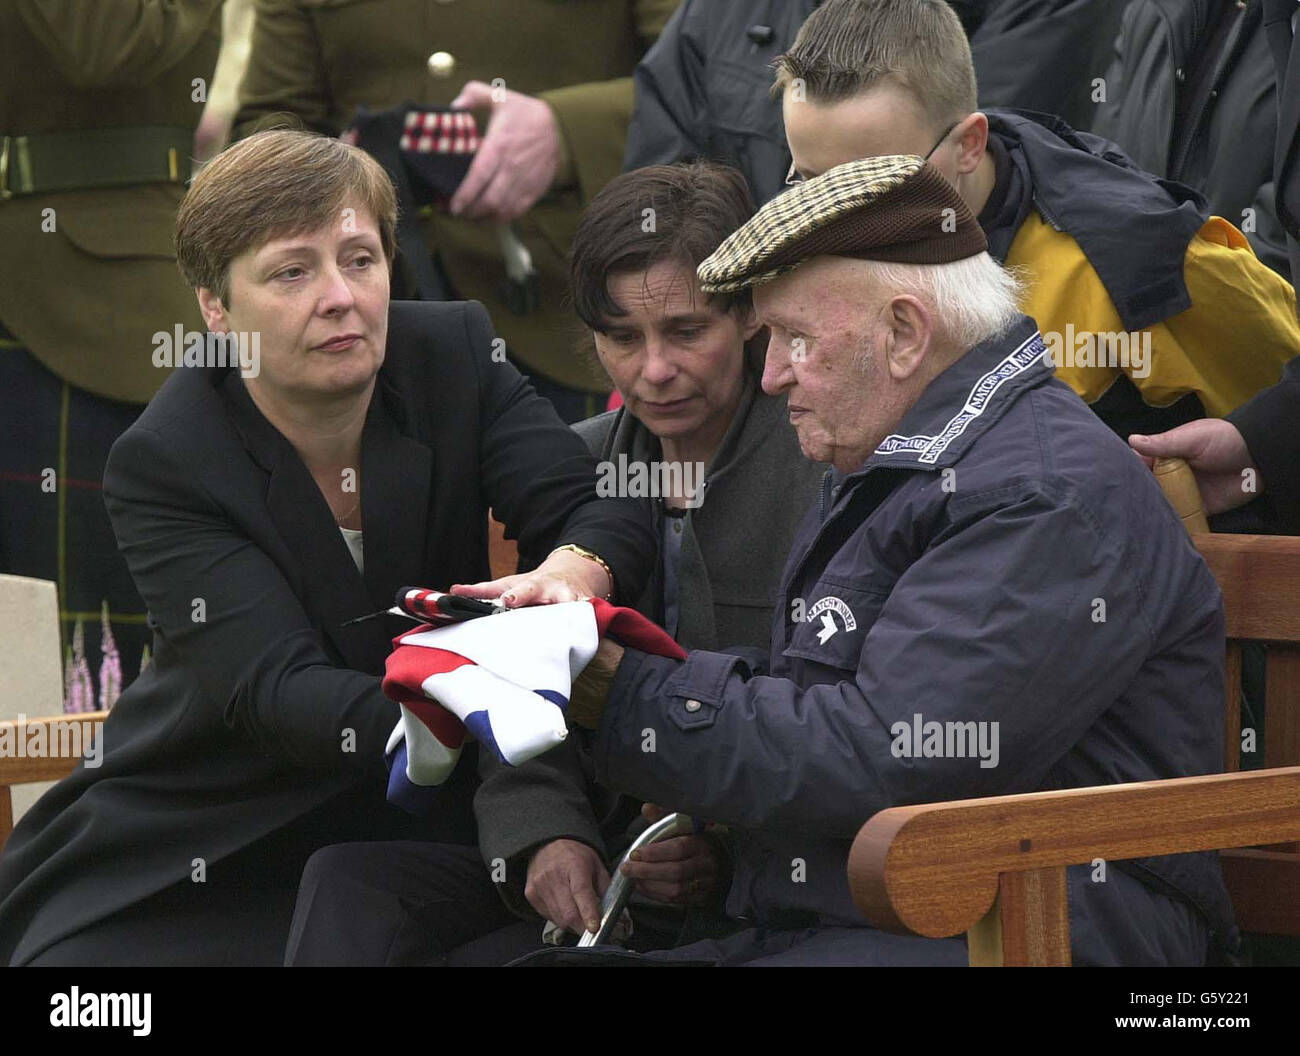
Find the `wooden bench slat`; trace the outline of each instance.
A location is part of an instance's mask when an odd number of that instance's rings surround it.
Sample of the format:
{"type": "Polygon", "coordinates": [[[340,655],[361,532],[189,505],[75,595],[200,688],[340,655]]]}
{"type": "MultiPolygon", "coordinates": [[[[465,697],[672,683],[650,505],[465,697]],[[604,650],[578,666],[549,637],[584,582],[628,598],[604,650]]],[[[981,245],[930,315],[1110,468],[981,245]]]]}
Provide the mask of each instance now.
{"type": "Polygon", "coordinates": [[[1193,535],[1192,540],[1215,576],[1224,595],[1227,635],[1228,639],[1300,642],[1300,562],[1296,558],[1299,540],[1289,537],[1210,534],[1193,535]]]}
{"type": "Polygon", "coordinates": [[[1286,766],[1300,761],[1300,650],[1293,646],[1272,645],[1268,649],[1264,715],[1264,766],[1269,767],[1286,766]]]}
{"type": "Polygon", "coordinates": [[[1252,849],[1223,850],[1220,857],[1225,882],[1232,900],[1239,929],[1246,933],[1300,937],[1300,856],[1294,853],[1252,849]]]}
{"type": "Polygon", "coordinates": [[[81,756],[67,757],[39,758],[31,759],[0,759],[0,786],[8,786],[59,780],[71,773],[75,768],[81,756]]]}
{"type": "Polygon", "coordinates": [[[1228,642],[1225,659],[1224,760],[1224,771],[1230,773],[1240,770],[1241,746],[1242,661],[1241,645],[1236,642],[1228,642]]]}
{"type": "Polygon", "coordinates": [[[1002,964],[1007,967],[1028,966],[1071,966],[1071,956],[1065,867],[1028,870],[1002,875],[999,879],[999,892],[1002,940],[1002,964]]]}
{"type": "Polygon", "coordinates": [[[14,823],[12,805],[12,798],[10,788],[6,785],[0,784],[0,849],[1,851],[13,829],[14,823]]]}

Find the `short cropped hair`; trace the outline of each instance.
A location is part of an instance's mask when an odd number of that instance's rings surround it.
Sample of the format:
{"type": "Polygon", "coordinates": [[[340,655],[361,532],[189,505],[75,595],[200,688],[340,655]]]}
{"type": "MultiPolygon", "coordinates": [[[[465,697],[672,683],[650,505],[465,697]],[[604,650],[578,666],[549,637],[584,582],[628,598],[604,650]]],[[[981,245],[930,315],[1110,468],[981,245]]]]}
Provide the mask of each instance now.
{"type": "Polygon", "coordinates": [[[261,132],[235,143],[216,156],[195,176],[179,210],[175,231],[178,264],[189,286],[211,289],[229,308],[229,265],[234,258],[275,238],[292,236],[319,229],[337,220],[346,203],[354,202],[370,211],[378,227],[383,251],[391,271],[396,245],[397,204],[393,184],[381,165],[365,152],[338,139],[301,131],[283,129],[261,132]]]}
{"type": "MultiPolygon", "coordinates": [[[[612,275],[644,271],[661,262],[672,261],[693,271],[734,231],[743,225],[754,213],[753,201],[743,175],[732,167],[710,162],[694,162],[644,167],[618,176],[597,193],[583,213],[572,246],[570,260],[571,291],[576,313],[592,331],[606,332],[614,319],[626,314],[609,295],[608,280],[612,275]]],[[[748,290],[733,294],[711,294],[706,301],[728,310],[746,307],[752,302],[748,290]]]]}
{"type": "Polygon", "coordinates": [[[810,101],[822,104],[840,102],[886,82],[910,91],[937,129],[962,119],[977,108],[976,79],[969,44],[959,17],[945,0],[825,0],[802,25],[791,48],[777,59],[773,94],[779,97],[797,78],[810,101]]]}
{"type": "Polygon", "coordinates": [[[887,295],[910,294],[920,299],[931,313],[940,333],[963,352],[1008,330],[1020,316],[1019,304],[1024,294],[1024,284],[1019,274],[1000,265],[986,251],[956,261],[927,265],[874,261],[861,262],[878,289],[887,295]]]}

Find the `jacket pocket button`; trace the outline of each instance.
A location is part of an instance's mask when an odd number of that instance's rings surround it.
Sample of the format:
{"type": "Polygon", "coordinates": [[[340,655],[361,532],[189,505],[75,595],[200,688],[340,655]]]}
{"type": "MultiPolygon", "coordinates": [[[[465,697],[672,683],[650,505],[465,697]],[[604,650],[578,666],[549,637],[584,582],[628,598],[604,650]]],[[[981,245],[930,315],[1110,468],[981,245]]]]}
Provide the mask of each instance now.
{"type": "Polygon", "coordinates": [[[693,713],[699,711],[701,707],[701,702],[695,699],[691,699],[686,701],[684,706],[686,711],[693,713]]]}

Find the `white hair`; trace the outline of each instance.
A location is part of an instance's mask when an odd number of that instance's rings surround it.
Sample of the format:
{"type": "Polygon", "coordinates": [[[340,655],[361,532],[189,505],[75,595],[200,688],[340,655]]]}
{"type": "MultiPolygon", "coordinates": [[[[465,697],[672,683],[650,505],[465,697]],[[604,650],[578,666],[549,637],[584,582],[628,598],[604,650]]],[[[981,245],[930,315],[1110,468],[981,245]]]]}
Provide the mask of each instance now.
{"type": "Polygon", "coordinates": [[[995,262],[986,251],[951,263],[928,265],[867,261],[871,276],[887,297],[902,293],[916,296],[930,310],[940,337],[950,341],[964,351],[1007,330],[1019,315],[1023,284],[1018,277],[995,262]]]}

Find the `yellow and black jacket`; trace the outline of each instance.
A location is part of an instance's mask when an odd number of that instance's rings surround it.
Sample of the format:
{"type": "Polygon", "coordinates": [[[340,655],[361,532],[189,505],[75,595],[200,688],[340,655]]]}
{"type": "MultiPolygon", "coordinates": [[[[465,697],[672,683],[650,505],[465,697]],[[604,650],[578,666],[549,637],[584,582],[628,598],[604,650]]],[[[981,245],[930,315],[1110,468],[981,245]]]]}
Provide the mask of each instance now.
{"type": "Polygon", "coordinates": [[[1021,308],[1038,322],[1057,363],[1057,372],[1118,434],[1157,432],[1205,415],[1222,417],[1280,378],[1283,364],[1300,350],[1300,332],[1291,285],[1256,259],[1245,237],[1229,221],[1208,215],[1204,199],[1194,190],[1139,170],[1113,143],[1070,128],[1053,117],[1010,110],[988,110],[990,148],[998,171],[995,188],[979,217],[994,256],[1025,278],[1028,290],[1021,308]]]}

